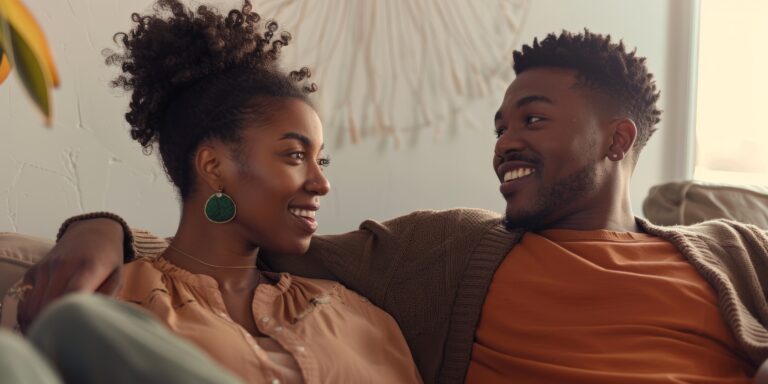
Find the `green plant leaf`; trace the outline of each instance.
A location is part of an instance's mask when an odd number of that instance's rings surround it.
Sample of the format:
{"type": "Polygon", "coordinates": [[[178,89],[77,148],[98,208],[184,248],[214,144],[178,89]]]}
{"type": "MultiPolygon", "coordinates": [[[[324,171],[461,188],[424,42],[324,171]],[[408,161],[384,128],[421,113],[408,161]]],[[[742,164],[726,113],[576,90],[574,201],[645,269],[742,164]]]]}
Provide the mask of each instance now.
{"type": "Polygon", "coordinates": [[[51,80],[45,72],[42,65],[41,58],[37,57],[29,45],[5,19],[0,18],[0,44],[4,49],[12,65],[22,82],[25,89],[30,96],[37,107],[42,112],[46,119],[46,124],[50,126],[51,114],[50,90],[52,87],[51,80]]]}

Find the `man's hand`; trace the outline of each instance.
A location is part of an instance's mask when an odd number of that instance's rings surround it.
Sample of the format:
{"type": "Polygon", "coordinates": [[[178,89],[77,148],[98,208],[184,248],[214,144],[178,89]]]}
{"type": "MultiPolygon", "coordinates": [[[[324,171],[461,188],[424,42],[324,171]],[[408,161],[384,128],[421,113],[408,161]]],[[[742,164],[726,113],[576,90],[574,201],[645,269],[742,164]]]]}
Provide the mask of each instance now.
{"type": "Polygon", "coordinates": [[[78,292],[99,292],[110,296],[116,294],[120,287],[123,259],[123,230],[121,225],[111,219],[90,219],[72,223],[51,251],[35,265],[27,271],[23,279],[22,285],[31,285],[33,288],[27,292],[19,303],[17,319],[21,329],[25,330],[46,306],[67,293],[78,292]]]}

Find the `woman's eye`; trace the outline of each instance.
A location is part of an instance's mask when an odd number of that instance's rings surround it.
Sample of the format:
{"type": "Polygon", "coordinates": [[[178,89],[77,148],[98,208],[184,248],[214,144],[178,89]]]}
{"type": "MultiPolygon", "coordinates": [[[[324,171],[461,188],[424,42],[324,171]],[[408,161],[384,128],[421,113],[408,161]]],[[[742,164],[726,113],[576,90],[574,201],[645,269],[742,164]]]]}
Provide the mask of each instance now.
{"type": "Polygon", "coordinates": [[[306,155],[305,154],[304,152],[295,152],[290,154],[289,153],[289,157],[293,159],[300,160],[304,160],[306,155]]]}
{"type": "Polygon", "coordinates": [[[327,167],[331,164],[331,160],[330,157],[325,157],[318,159],[318,165],[321,167],[327,167]]]}

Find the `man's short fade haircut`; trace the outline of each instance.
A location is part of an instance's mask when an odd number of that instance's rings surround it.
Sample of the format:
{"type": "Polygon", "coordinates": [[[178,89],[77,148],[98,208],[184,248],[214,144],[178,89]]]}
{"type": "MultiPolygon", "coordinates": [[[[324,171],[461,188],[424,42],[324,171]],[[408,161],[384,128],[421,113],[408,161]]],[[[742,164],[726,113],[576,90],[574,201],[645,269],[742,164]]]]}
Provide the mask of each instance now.
{"type": "Polygon", "coordinates": [[[610,35],[595,34],[586,29],[583,33],[575,34],[565,31],[557,35],[552,33],[540,42],[536,38],[531,46],[525,44],[521,50],[513,53],[515,74],[519,74],[531,68],[553,67],[577,70],[579,84],[602,93],[615,103],[615,107],[634,121],[638,129],[637,137],[634,146],[635,152],[639,153],[656,130],[656,126],[660,121],[661,112],[656,106],[659,96],[653,75],[648,72],[644,57],[638,57],[635,50],[627,52],[623,42],[612,43],[610,35]]]}

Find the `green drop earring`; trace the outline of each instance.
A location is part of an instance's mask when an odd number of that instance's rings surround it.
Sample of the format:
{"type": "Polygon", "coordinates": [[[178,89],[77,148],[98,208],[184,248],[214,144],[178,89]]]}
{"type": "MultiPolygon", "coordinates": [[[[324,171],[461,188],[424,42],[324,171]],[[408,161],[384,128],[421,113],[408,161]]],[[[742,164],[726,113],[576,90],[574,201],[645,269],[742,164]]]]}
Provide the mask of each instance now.
{"type": "Polygon", "coordinates": [[[208,220],[214,223],[221,224],[231,221],[236,216],[236,205],[233,199],[223,192],[223,188],[220,187],[218,192],[213,193],[206,202],[204,208],[204,214],[208,220]]]}

